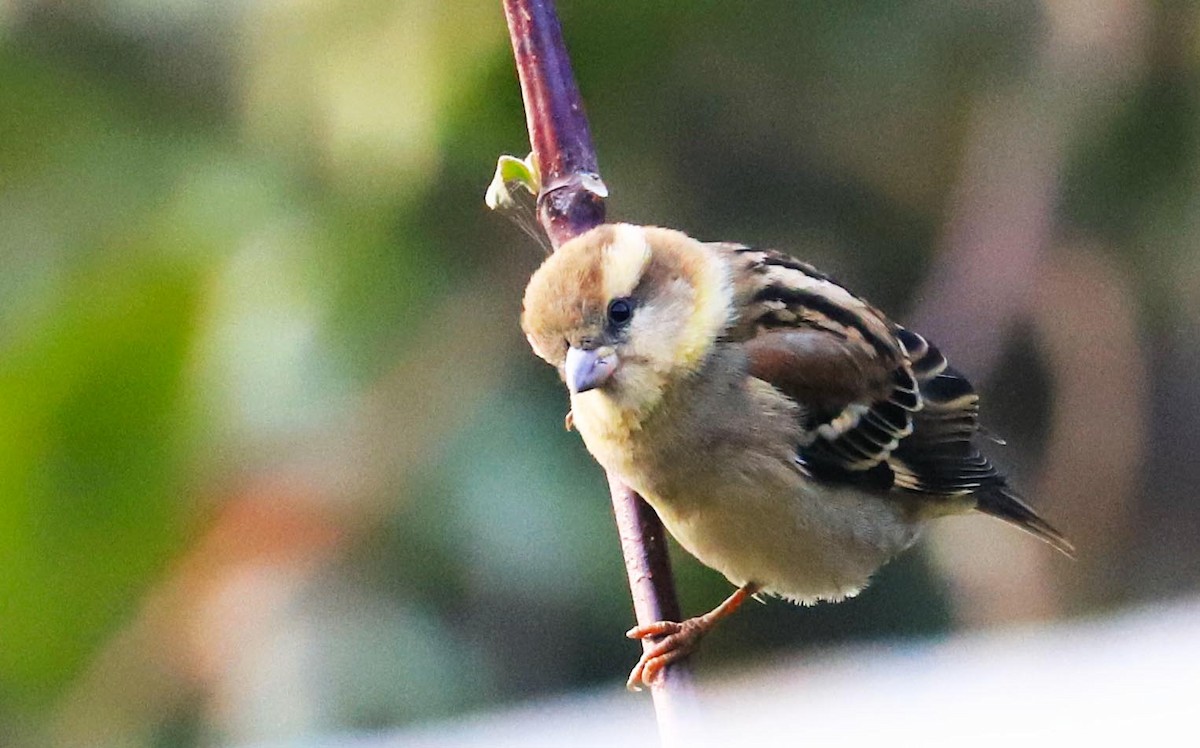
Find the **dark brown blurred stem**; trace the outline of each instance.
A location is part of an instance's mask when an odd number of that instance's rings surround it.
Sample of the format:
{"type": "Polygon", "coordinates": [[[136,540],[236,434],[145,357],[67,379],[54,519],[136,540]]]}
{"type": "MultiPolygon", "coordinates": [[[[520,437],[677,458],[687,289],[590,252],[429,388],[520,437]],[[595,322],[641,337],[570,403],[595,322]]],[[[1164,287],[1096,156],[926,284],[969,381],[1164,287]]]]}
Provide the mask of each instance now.
{"type": "Polygon", "coordinates": [[[604,221],[603,196],[588,188],[585,180],[590,177],[598,178],[598,166],[582,101],[571,69],[553,0],[503,0],[520,81],[531,145],[539,166],[542,188],[538,197],[539,219],[555,247],[604,221]]]}
{"type": "MultiPolygon", "coordinates": [[[[599,180],[597,161],[580,95],[575,82],[553,0],[503,0],[521,86],[532,148],[536,155],[542,187],[538,200],[540,221],[555,247],[604,221],[604,197],[594,189],[599,180]]],[[[615,476],[609,476],[612,501],[627,569],[638,625],[680,618],[662,524],[651,508],[615,476]]],[[[669,667],[652,691],[661,731],[668,742],[682,732],[681,717],[693,695],[689,669],[682,663],[669,667]]]]}

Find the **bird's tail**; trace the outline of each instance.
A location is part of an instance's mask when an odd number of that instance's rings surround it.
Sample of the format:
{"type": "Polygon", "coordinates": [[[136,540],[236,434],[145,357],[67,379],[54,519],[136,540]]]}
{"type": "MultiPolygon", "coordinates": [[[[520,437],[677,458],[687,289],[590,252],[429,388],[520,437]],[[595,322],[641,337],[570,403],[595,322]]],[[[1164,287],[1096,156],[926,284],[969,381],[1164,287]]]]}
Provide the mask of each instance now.
{"type": "Polygon", "coordinates": [[[1043,519],[1010,488],[1006,485],[999,485],[985,488],[976,494],[977,503],[976,508],[984,513],[1003,520],[1031,534],[1047,543],[1070,558],[1075,558],[1076,552],[1074,547],[1064,535],[1043,519]]]}

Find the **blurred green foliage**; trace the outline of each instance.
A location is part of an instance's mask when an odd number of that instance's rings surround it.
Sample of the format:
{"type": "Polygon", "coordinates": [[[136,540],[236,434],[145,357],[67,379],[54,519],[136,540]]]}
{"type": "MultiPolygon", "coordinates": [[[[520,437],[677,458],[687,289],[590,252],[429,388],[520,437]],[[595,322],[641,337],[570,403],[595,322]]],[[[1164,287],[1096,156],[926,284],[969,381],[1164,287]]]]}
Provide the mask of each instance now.
{"type": "Polygon", "coordinates": [[[0,300],[6,322],[0,364],[0,398],[5,403],[0,440],[0,502],[4,542],[0,546],[4,626],[0,627],[0,681],[6,701],[42,703],[61,688],[183,540],[189,502],[181,499],[182,471],[194,437],[187,414],[186,368],[197,329],[204,268],[187,255],[214,250],[214,232],[191,233],[162,221],[159,194],[189,150],[188,138],[167,131],[160,142],[139,143],[137,120],[77,77],[5,49],[0,60],[0,105],[4,110],[4,193],[6,277],[0,300]]]}

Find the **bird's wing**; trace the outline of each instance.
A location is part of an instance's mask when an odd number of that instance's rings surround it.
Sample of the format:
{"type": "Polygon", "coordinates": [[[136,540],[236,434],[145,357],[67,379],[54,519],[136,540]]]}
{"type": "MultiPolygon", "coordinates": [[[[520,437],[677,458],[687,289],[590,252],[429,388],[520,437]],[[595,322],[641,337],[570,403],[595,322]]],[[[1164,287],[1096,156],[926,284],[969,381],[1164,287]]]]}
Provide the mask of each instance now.
{"type": "Polygon", "coordinates": [[[979,431],[978,414],[978,396],[968,380],[949,365],[938,349],[916,333],[898,327],[897,336],[909,359],[923,399],[923,408],[914,415],[912,433],[901,442],[888,459],[896,489],[927,496],[971,495],[978,510],[1009,522],[1040,538],[1068,556],[1074,556],[1074,548],[1064,535],[1039,516],[1008,483],[976,445],[975,438],[979,431]]]}
{"type": "Polygon", "coordinates": [[[967,379],[949,366],[943,355],[924,338],[889,321],[882,313],[815,268],[781,253],[726,245],[735,266],[734,288],[741,314],[729,337],[745,346],[751,375],[769,383],[801,406],[802,437],[796,453],[801,464],[815,479],[897,491],[936,503],[970,495],[977,508],[1020,526],[1069,554],[1070,544],[1021,500],[974,442],[979,431],[978,396],[967,379]]]}
{"type": "Polygon", "coordinates": [[[732,335],[741,338],[748,356],[751,375],[768,382],[801,406],[803,435],[797,452],[806,470],[821,479],[863,481],[889,488],[894,481],[887,460],[913,430],[914,416],[924,404],[911,366],[894,326],[882,314],[829,277],[782,253],[744,248],[731,249],[737,270],[734,281],[741,317],[732,335]]]}

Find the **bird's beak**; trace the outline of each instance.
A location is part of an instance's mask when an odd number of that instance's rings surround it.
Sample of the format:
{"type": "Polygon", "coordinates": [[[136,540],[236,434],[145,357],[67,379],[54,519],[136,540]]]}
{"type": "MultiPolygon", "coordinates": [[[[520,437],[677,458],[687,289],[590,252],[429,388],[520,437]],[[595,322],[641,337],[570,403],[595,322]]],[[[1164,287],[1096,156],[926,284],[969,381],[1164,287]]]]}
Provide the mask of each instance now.
{"type": "Polygon", "coordinates": [[[609,380],[617,367],[618,360],[615,351],[608,346],[592,349],[583,349],[570,346],[567,352],[564,368],[567,386],[572,394],[578,394],[601,386],[609,380]]]}

